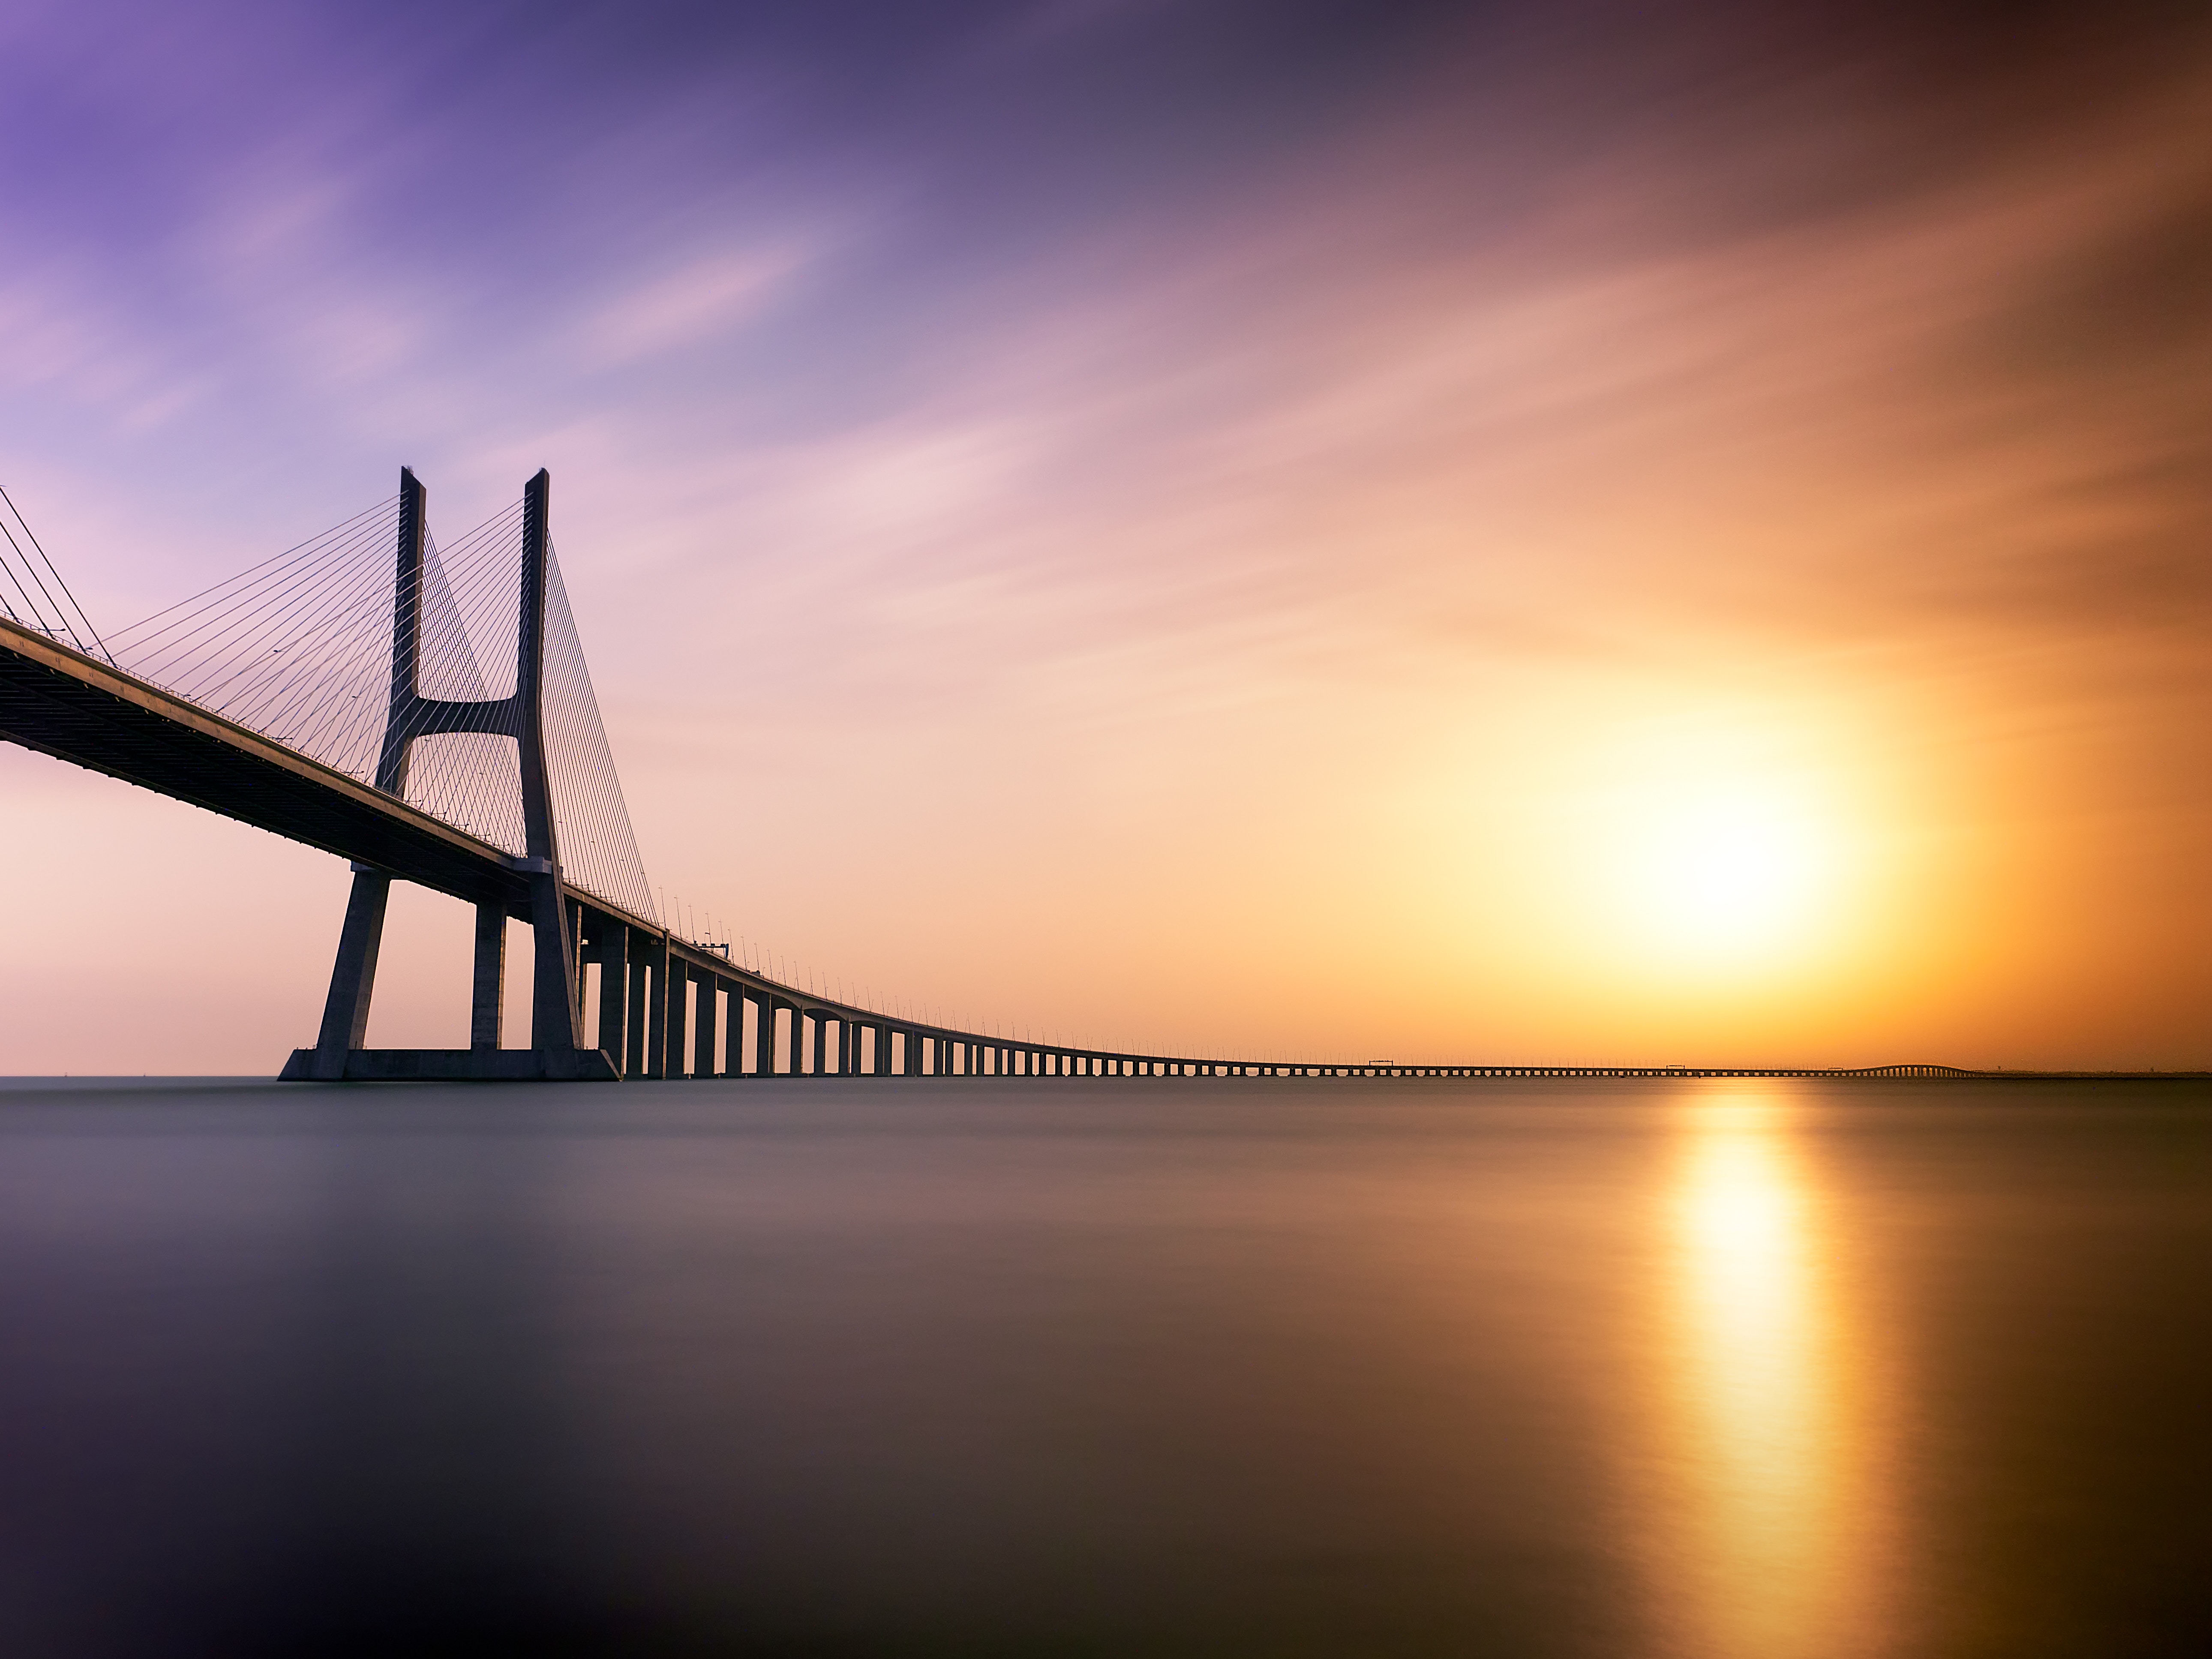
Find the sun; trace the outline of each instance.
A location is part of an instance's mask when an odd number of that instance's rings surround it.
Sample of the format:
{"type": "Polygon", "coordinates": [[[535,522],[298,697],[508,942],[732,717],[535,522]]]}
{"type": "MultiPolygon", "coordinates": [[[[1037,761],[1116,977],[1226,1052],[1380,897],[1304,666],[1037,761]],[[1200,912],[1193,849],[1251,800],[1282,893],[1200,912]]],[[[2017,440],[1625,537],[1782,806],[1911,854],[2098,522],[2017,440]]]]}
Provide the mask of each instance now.
{"type": "Polygon", "coordinates": [[[1621,908],[1651,946],[1672,958],[1719,963],[1766,959],[1812,943],[1831,896],[1835,861],[1832,835],[1808,802],[1784,785],[1753,780],[1662,782],[1614,806],[1620,818],[1613,826],[1621,908]]]}
{"type": "Polygon", "coordinates": [[[1680,1013],[1691,1006],[1781,1008],[1819,986],[1849,987],[1893,921],[1896,786],[1851,715],[1812,704],[1741,711],[1725,707],[1674,707],[1647,695],[1656,708],[1628,715],[1609,698],[1602,707],[1572,706],[1522,753],[1486,757],[1464,790],[1468,811],[1449,821],[1463,832],[1477,811],[1490,837],[1476,860],[1460,851],[1488,939],[1510,931],[1524,960],[1583,994],[1626,998],[1624,1005],[1680,1013]]]}

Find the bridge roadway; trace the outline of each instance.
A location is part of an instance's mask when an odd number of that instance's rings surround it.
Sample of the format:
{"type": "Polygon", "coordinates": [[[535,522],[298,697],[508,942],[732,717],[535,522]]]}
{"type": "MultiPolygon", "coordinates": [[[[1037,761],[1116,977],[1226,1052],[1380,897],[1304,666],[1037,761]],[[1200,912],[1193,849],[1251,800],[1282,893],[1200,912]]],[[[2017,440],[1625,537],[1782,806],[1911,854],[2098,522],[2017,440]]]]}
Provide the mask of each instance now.
{"type": "MultiPolygon", "coordinates": [[[[598,967],[596,1044],[616,1073],[632,1078],[730,1075],[1344,1078],[1964,1077],[1986,1075],[1941,1066],[1899,1066],[1862,1069],[1478,1066],[1259,1061],[1108,1051],[965,1031],[886,1015],[769,980],[642,917],[563,884],[582,968],[598,967]]],[[[496,907],[526,925],[532,921],[531,860],[516,859],[403,801],[136,677],[0,617],[0,737],[471,902],[496,907]]],[[[523,1074],[530,1050],[427,1051],[361,1049],[348,1060],[348,1078],[523,1074]]]]}

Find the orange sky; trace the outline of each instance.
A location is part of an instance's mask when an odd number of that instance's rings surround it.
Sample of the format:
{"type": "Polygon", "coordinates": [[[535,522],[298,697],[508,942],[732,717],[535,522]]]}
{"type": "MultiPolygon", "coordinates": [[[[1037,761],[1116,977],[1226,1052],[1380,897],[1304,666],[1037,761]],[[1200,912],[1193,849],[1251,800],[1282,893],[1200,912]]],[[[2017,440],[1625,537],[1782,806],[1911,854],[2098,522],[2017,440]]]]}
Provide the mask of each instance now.
{"type": "MultiPolygon", "coordinates": [[[[489,515],[550,465],[558,542],[649,872],[668,892],[807,971],[958,1021],[1156,1051],[1344,1060],[2212,1066],[2205,438],[2212,362],[2212,64],[2202,31],[2045,20],[2036,31],[1759,28],[1721,8],[1692,28],[1573,29],[1525,15],[1355,67],[1325,111],[1255,115],[1225,136],[1188,116],[1189,149],[1095,168],[1073,117],[1048,151],[1097,201],[1039,207],[948,138],[935,150],[889,118],[843,144],[765,100],[816,149],[780,173],[684,125],[711,100],[610,110],[562,141],[566,179],[653,179],[682,212],[540,306],[528,346],[467,325],[518,273],[464,246],[354,270],[375,190],[324,149],[250,135],[213,162],[151,254],[191,273],[194,325],[103,281],[96,234],[17,273],[0,304],[6,482],[96,617],[129,621],[361,509],[415,464],[449,533],[489,515]]],[[[13,1072],[269,1071],[314,1031],[347,881],[342,862],[12,749],[0,752],[13,945],[0,954],[0,1066],[13,1072]]],[[[467,915],[447,900],[398,897],[371,1042],[465,1041],[467,915]]],[[[902,118],[939,135],[956,92],[930,83],[902,118]]],[[[1053,113],[1010,104],[992,131],[1016,147],[1053,113]]]]}

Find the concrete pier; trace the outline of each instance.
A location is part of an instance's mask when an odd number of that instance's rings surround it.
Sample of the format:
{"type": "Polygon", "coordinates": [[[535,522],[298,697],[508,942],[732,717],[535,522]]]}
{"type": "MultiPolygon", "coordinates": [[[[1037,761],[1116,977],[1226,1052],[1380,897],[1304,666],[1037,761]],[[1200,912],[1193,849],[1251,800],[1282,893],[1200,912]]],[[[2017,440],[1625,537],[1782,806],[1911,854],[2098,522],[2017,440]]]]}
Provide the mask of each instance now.
{"type": "Polygon", "coordinates": [[[507,918],[501,906],[481,903],[476,908],[471,1005],[471,1048],[480,1050],[497,1050],[501,1045],[504,1003],[507,918]]]}

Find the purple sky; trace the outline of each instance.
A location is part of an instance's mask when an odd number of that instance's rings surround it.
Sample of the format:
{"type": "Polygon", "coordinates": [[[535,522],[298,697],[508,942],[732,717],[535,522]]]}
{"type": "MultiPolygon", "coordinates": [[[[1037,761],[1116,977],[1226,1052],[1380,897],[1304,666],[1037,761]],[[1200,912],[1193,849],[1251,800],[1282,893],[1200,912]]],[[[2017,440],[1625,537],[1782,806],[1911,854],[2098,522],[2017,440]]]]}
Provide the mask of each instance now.
{"type": "MultiPolygon", "coordinates": [[[[707,8],[12,6],[0,27],[0,474],[98,622],[129,622],[369,506],[412,464],[448,537],[495,513],[549,465],[559,544],[649,871],[729,929],[878,995],[1095,1041],[1353,1057],[2212,1062],[2203,1034],[2206,416],[2212,354],[2212,57],[2191,9],[1062,3],[707,8]],[[1691,843],[1780,861],[1736,933],[1683,918],[1711,881],[1691,843]]],[[[9,1070],[266,1069],[312,1031],[343,893],[337,862],[11,750],[0,841],[47,955],[0,963],[9,1070]],[[116,1029],[112,943],[205,964],[116,1029]],[[164,845],[202,879],[173,891],[164,845]]],[[[465,915],[429,897],[400,904],[372,1041],[444,1042],[465,1027],[465,915]]]]}

